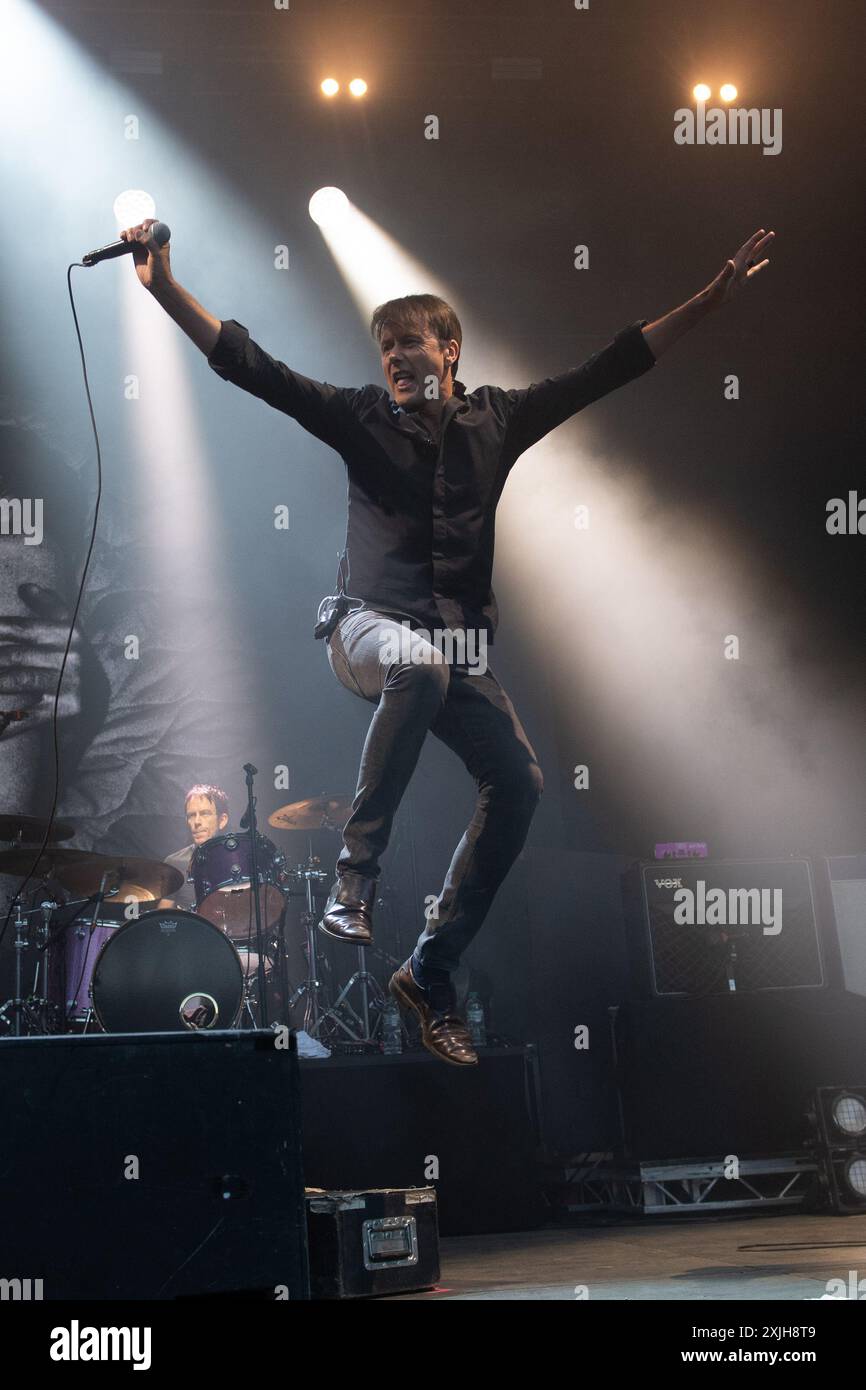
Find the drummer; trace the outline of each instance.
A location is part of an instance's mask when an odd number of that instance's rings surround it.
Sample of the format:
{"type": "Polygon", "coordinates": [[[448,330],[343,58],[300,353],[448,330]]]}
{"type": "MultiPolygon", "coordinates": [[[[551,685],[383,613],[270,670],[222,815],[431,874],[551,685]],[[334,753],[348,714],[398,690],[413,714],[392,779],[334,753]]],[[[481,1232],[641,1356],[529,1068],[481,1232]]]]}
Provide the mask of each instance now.
{"type": "Polygon", "coordinates": [[[192,911],[195,904],[195,887],[187,881],[193,852],[200,845],[223,832],[229,824],[229,806],[227,794],[220,788],[209,784],[195,784],[186,794],[184,803],[186,819],[193,843],[166,857],[165,862],[183,872],[184,882],[173,899],[162,899],[159,903],[160,908],[176,908],[192,911]]]}

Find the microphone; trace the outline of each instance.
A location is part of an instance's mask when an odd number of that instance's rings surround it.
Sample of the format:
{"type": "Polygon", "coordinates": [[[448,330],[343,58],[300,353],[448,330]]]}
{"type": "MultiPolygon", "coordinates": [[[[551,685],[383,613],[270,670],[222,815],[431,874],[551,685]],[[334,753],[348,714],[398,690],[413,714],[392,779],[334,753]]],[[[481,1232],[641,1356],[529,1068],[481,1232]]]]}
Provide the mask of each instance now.
{"type": "MultiPolygon", "coordinates": [[[[134,247],[143,243],[132,240],[128,241],[120,239],[85,254],[82,258],[82,264],[86,267],[91,267],[103,261],[116,258],[125,254],[132,252],[134,247]]],[[[157,221],[151,226],[150,231],[152,237],[161,248],[169,241],[171,235],[169,227],[163,222],[157,221]]]]}

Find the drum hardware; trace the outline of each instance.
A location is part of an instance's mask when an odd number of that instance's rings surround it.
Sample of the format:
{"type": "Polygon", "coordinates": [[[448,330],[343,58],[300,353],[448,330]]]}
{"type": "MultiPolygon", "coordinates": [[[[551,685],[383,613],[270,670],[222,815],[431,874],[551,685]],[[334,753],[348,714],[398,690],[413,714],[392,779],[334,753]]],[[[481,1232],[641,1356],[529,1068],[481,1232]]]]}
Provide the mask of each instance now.
{"type": "Polygon", "coordinates": [[[339,1029],[353,1042],[368,1044],[374,1040],[377,1028],[370,1023],[371,1008],[380,1011],[386,1001],[383,988],[367,968],[369,953],[383,960],[391,970],[401,963],[375,946],[358,946],[358,968],[340,991],[333,1003],[328,1002],[326,990],[319,976],[319,945],[318,922],[321,916],[321,905],[317,909],[313,901],[314,896],[327,897],[330,884],[330,875],[318,868],[320,860],[311,852],[306,863],[296,866],[293,877],[306,883],[307,908],[301,919],[307,944],[308,976],[294,992],[289,1003],[292,1009],[305,994],[307,1000],[303,1029],[313,1037],[319,1036],[322,1028],[339,1029]],[[357,985],[360,990],[360,1014],[350,1005],[349,995],[357,985]]]}
{"type": "MultiPolygon", "coordinates": [[[[0,1026],[8,1028],[10,1017],[15,1017],[14,1032],[17,1035],[49,1032],[49,1014],[57,1011],[50,996],[47,977],[40,982],[45,956],[55,938],[67,929],[68,922],[52,936],[51,924],[54,914],[67,905],[47,898],[38,905],[25,910],[21,901],[17,901],[13,949],[15,953],[15,968],[14,997],[0,1006],[0,1026]],[[31,946],[37,951],[37,957],[31,992],[26,998],[22,992],[23,986],[24,954],[31,946]],[[30,918],[42,917],[41,925],[37,926],[34,940],[30,940],[30,918]],[[45,992],[41,995],[37,994],[41,984],[45,992]]],[[[89,906],[92,899],[85,899],[70,905],[77,911],[83,906],[89,906]]]]}
{"type": "Polygon", "coordinates": [[[367,969],[366,952],[368,948],[361,944],[357,948],[358,968],[343,987],[333,1004],[319,1019],[320,1026],[330,1019],[354,1042],[368,1044],[375,1040],[375,1031],[370,1029],[370,1015],[371,1003],[380,1013],[386,1001],[384,991],[377,980],[367,969]],[[360,990],[360,1018],[348,1001],[348,996],[357,985],[360,990]],[[345,1012],[360,1031],[356,1033],[341,1015],[341,1011],[345,1012]]]}
{"type": "MultiPolygon", "coordinates": [[[[324,1020],[327,1004],[319,970],[317,922],[320,916],[314,901],[315,896],[327,896],[330,875],[321,870],[319,858],[314,855],[310,838],[307,861],[286,872],[283,883],[284,892],[290,897],[303,895],[306,899],[306,908],[301,919],[305,939],[307,962],[306,978],[295,990],[289,1000],[289,1013],[305,997],[304,1030],[312,1037],[316,1037],[324,1020]]],[[[288,804],[273,812],[268,818],[268,824],[283,831],[316,830],[341,831],[352,810],[352,798],[345,793],[325,794],[288,804]]]]}
{"type": "Polygon", "coordinates": [[[43,919],[43,926],[37,929],[37,941],[40,934],[47,932],[46,909],[48,918],[53,904],[47,904],[25,911],[19,898],[16,906],[14,948],[14,995],[0,1007],[0,1019],[4,1027],[8,1028],[11,1014],[13,1034],[17,1037],[23,1036],[25,1031],[29,1033],[38,1022],[37,1013],[46,1008],[48,1001],[35,996],[38,980],[38,970],[34,982],[34,992],[26,999],[23,994],[24,953],[31,944],[29,937],[31,917],[41,915],[43,919]]]}
{"type": "MultiPolygon", "coordinates": [[[[287,877],[302,885],[306,898],[306,909],[302,918],[306,941],[308,965],[307,979],[294,991],[289,1004],[292,1008],[306,995],[304,1029],[313,1037],[317,1037],[323,1028],[338,1029],[353,1042],[371,1043],[376,1027],[371,1028],[371,1010],[381,1009],[385,999],[383,988],[367,968],[366,947],[358,947],[358,968],[342,988],[332,1004],[328,1003],[319,974],[319,939],[317,927],[321,914],[314,905],[315,888],[320,888],[320,896],[327,896],[330,876],[318,868],[320,861],[314,856],[310,839],[307,863],[287,872],[287,877]],[[358,1013],[350,1002],[350,995],[357,986],[360,993],[358,1013]]],[[[268,824],[282,830],[332,830],[341,832],[352,811],[352,798],[343,792],[297,801],[280,808],[269,816],[268,824]]]]}
{"type": "Polygon", "coordinates": [[[319,868],[320,860],[313,854],[311,845],[307,862],[299,865],[290,873],[294,883],[304,885],[300,890],[296,889],[294,893],[303,892],[306,898],[306,908],[301,919],[306,944],[307,976],[294,992],[289,1000],[289,1011],[293,1008],[306,996],[304,1015],[304,1029],[312,1038],[318,1034],[323,1008],[323,986],[319,976],[318,942],[316,924],[320,914],[316,909],[314,898],[327,893],[328,874],[319,868]]]}

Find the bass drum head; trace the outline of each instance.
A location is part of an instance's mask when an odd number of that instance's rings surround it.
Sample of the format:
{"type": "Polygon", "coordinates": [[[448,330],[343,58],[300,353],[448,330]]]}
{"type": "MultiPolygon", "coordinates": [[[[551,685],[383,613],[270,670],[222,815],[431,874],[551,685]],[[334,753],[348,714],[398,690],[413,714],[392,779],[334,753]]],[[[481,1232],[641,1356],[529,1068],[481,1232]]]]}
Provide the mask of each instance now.
{"type": "Polygon", "coordinates": [[[92,1003],[99,1023],[106,1033],[195,1030],[233,1027],[243,1005],[243,973],[238,953],[225,935],[208,921],[187,911],[162,910],[146,914],[117,930],[103,946],[95,965],[91,987],[92,1003]]]}

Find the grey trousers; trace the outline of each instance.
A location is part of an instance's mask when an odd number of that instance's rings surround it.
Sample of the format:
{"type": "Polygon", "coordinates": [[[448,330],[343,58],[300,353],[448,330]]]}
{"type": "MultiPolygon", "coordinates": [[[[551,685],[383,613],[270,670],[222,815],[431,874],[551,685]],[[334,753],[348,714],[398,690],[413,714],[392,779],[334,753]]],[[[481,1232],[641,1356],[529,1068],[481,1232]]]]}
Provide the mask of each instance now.
{"type": "Polygon", "coordinates": [[[470,674],[467,667],[448,663],[423,635],[401,626],[400,617],[364,608],[346,614],[327,641],[328,659],[334,673],[347,690],[376,706],[364,745],[352,814],[344,829],[344,846],[337,863],[337,873],[351,871],[378,879],[381,857],[388,843],[395,813],[417,763],[428,729],[461,758],[478,787],[475,811],[451,861],[440,895],[430,909],[415,951],[424,967],[453,971],[487,915],[499,887],[521,849],[543,789],[543,778],[532,748],[506,692],[488,666],[484,674],[470,674]]]}

